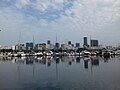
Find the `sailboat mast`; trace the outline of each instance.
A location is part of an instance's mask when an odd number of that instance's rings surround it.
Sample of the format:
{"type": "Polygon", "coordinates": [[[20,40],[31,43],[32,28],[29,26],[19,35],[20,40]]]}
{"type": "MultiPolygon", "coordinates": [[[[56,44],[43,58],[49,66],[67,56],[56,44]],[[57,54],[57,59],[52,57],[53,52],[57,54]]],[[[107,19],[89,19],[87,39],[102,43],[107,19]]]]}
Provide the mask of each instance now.
{"type": "Polygon", "coordinates": [[[35,43],[34,34],[33,37],[33,48],[34,50],[35,43]]]}
{"type": "Polygon", "coordinates": [[[20,50],[20,46],[21,40],[21,31],[19,34],[18,46],[18,50],[20,50]]]}

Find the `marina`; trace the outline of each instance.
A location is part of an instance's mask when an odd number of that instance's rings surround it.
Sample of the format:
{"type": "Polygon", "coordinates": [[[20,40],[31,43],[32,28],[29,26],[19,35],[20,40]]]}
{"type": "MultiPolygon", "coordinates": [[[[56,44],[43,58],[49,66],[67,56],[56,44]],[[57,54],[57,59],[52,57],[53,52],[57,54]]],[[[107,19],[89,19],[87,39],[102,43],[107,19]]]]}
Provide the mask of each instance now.
{"type": "Polygon", "coordinates": [[[120,90],[120,0],[0,0],[0,90],[120,90]]]}
{"type": "Polygon", "coordinates": [[[78,52],[73,51],[69,52],[55,52],[51,51],[47,52],[43,51],[45,52],[0,52],[0,57],[24,57],[35,56],[39,57],[46,56],[96,56],[100,55],[104,57],[108,57],[118,55],[120,55],[120,50],[114,51],[103,51],[102,53],[95,51],[90,51],[84,50],[86,51],[78,52]]]}

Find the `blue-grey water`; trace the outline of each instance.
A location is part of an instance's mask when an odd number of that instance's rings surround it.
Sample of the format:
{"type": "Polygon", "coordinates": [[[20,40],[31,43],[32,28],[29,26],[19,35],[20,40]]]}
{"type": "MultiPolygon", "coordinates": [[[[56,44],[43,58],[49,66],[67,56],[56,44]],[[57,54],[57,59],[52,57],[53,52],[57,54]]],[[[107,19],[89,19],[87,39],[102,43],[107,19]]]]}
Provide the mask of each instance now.
{"type": "Polygon", "coordinates": [[[120,57],[118,56],[115,57],[108,58],[94,57],[89,58],[73,57],[64,57],[60,58],[56,57],[57,58],[49,57],[45,58],[47,57],[38,58],[34,57],[26,58],[5,58],[1,57],[0,60],[0,90],[120,90],[120,57]]]}

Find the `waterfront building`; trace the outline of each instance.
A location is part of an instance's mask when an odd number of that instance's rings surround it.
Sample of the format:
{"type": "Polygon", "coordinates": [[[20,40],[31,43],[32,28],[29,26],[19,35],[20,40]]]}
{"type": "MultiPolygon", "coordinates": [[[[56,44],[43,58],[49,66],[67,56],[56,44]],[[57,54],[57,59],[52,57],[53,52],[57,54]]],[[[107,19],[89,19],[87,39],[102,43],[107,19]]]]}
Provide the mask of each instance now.
{"type": "Polygon", "coordinates": [[[99,47],[99,45],[98,40],[90,40],[90,48],[92,49],[96,49],[94,50],[99,49],[102,47],[99,47]]]}
{"type": "Polygon", "coordinates": [[[83,46],[84,48],[88,48],[89,46],[87,41],[87,37],[84,37],[83,39],[84,43],[83,46]]]}
{"type": "Polygon", "coordinates": [[[7,50],[12,49],[12,47],[10,46],[0,46],[0,50],[4,50],[2,49],[7,50]]]}
{"type": "Polygon", "coordinates": [[[60,47],[60,43],[55,43],[55,49],[59,49],[60,47]]]}
{"type": "Polygon", "coordinates": [[[61,44],[62,51],[63,50],[74,50],[74,47],[71,45],[65,44],[61,44]]]}
{"type": "Polygon", "coordinates": [[[51,44],[51,41],[49,40],[47,40],[46,49],[49,50],[53,50],[55,46],[56,45],[51,44]]]}
{"type": "Polygon", "coordinates": [[[16,46],[17,45],[13,46],[12,45],[12,50],[13,50],[17,49],[15,48],[16,46]]]}
{"type": "Polygon", "coordinates": [[[106,49],[111,50],[114,48],[111,46],[106,46],[106,49]]]}
{"type": "Polygon", "coordinates": [[[71,45],[72,44],[71,41],[68,41],[68,45],[71,45]]]}
{"type": "Polygon", "coordinates": [[[87,41],[87,37],[82,38],[84,39],[84,44],[83,45],[87,46],[88,45],[87,41]]]}
{"type": "Polygon", "coordinates": [[[24,44],[16,44],[18,45],[12,46],[12,50],[26,50],[26,48],[24,44]]]}
{"type": "Polygon", "coordinates": [[[46,47],[47,50],[53,50],[55,46],[56,45],[51,44],[47,44],[46,47]]]}
{"type": "Polygon", "coordinates": [[[80,43],[76,43],[76,47],[75,45],[76,48],[80,48],[80,43]]]}
{"type": "Polygon", "coordinates": [[[74,47],[74,44],[71,44],[72,47],[74,47]]]}
{"type": "Polygon", "coordinates": [[[46,50],[46,43],[42,43],[40,44],[36,44],[35,46],[35,50],[40,50],[38,51],[46,50]]]}
{"type": "Polygon", "coordinates": [[[90,40],[90,43],[91,47],[98,47],[98,40],[90,40]]]}
{"type": "Polygon", "coordinates": [[[51,41],[49,40],[47,40],[47,44],[50,45],[51,43],[51,41]]]}
{"type": "Polygon", "coordinates": [[[26,50],[25,44],[20,44],[20,50],[26,50]]]}
{"type": "Polygon", "coordinates": [[[30,43],[26,43],[26,50],[33,50],[34,49],[34,45],[31,41],[30,43]]]}

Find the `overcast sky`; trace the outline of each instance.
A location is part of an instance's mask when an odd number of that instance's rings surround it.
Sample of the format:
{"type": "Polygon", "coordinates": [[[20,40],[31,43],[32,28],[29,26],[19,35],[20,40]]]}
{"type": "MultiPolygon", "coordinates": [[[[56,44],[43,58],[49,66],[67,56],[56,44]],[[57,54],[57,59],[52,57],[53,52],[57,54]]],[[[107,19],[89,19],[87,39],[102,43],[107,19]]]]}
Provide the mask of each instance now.
{"type": "Polygon", "coordinates": [[[0,0],[0,29],[2,30],[0,33],[0,44],[5,45],[13,45],[18,43],[20,34],[21,32],[21,37],[20,42],[23,43],[34,40],[33,39],[33,35],[34,35],[35,41],[36,43],[41,42],[46,42],[49,38],[54,44],[56,35],[57,34],[59,42],[63,43],[69,40],[73,41],[73,43],[78,42],[82,43],[81,44],[82,46],[83,42],[83,36],[87,36],[89,41],[90,36],[94,39],[98,39],[100,44],[109,45],[117,45],[120,41],[120,0],[0,0]]]}

